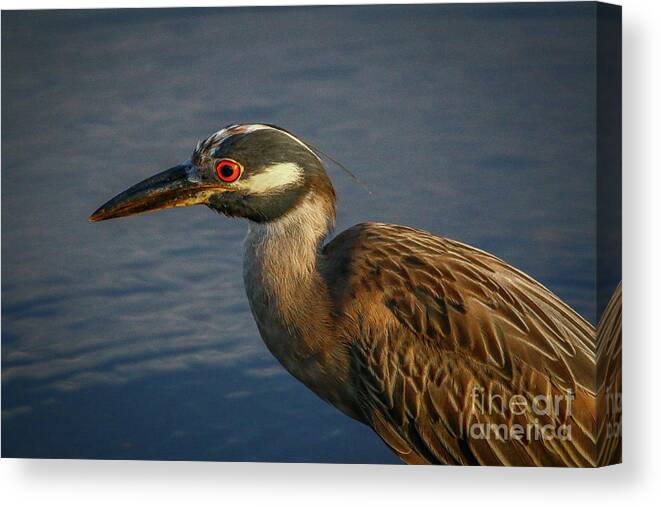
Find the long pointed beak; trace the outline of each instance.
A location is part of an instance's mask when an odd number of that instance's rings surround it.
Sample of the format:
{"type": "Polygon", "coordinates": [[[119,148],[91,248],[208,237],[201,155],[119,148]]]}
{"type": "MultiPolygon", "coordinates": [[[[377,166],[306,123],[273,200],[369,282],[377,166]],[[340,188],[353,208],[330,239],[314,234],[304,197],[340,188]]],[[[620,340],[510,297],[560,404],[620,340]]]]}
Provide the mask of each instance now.
{"type": "Polygon", "coordinates": [[[206,204],[210,195],[223,189],[208,183],[203,183],[190,178],[191,171],[196,168],[189,164],[183,164],[157,174],[135,185],[111,199],[94,212],[89,218],[90,222],[94,222],[144,213],[168,208],[188,206],[199,204],[206,204]]]}

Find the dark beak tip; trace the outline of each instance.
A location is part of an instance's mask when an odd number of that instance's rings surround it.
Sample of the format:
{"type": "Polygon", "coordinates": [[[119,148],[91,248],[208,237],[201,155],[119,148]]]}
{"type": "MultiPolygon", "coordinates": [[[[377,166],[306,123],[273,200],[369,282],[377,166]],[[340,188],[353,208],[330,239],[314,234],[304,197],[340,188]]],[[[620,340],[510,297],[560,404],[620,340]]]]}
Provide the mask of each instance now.
{"type": "Polygon", "coordinates": [[[101,208],[99,209],[98,209],[88,217],[88,221],[91,223],[102,221],[105,219],[103,209],[101,208]]]}

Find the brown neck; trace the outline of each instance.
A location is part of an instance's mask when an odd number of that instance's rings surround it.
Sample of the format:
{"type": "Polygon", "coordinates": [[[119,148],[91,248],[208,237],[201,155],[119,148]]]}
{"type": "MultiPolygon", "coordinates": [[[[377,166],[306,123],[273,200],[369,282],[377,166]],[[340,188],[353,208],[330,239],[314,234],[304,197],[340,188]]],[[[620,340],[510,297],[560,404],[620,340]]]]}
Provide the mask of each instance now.
{"type": "Polygon", "coordinates": [[[278,221],[265,224],[252,224],[245,244],[244,281],[253,314],[264,342],[272,353],[288,371],[321,397],[331,403],[351,417],[361,420],[349,384],[350,360],[345,348],[337,341],[342,339],[342,333],[338,332],[333,316],[331,297],[326,283],[321,273],[325,259],[321,252],[322,243],[334,220],[334,199],[323,199],[311,193],[298,208],[278,221]]]}
{"type": "Polygon", "coordinates": [[[334,216],[334,203],[311,193],[293,210],[279,220],[265,223],[252,223],[245,243],[244,272],[244,282],[253,313],[265,342],[273,354],[284,364],[316,353],[323,348],[323,342],[329,333],[330,305],[326,285],[318,270],[322,243],[332,224],[334,216]]]}

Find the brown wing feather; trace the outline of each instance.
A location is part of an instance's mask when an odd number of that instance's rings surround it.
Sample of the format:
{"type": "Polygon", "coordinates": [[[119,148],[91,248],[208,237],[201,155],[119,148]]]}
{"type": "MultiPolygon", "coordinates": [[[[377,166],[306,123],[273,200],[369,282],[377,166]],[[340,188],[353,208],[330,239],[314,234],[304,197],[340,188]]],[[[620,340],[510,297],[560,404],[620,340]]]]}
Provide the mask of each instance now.
{"type": "Polygon", "coordinates": [[[599,321],[597,328],[597,379],[598,393],[597,397],[598,413],[603,414],[599,422],[598,435],[599,465],[613,464],[621,462],[621,432],[622,354],[622,288],[620,283],[615,290],[599,321]]]}
{"type": "Polygon", "coordinates": [[[504,262],[480,250],[407,227],[379,224],[361,224],[342,233],[324,248],[328,271],[336,276],[328,281],[342,331],[351,345],[352,371],[363,418],[403,460],[411,463],[482,464],[580,466],[595,466],[595,345],[594,328],[539,283],[504,262]],[[528,427],[534,424],[570,427],[570,438],[546,440],[527,433],[523,438],[480,438],[474,430],[487,424],[528,427]],[[542,411],[542,399],[538,399],[537,412],[510,409],[508,402],[517,395],[531,407],[536,396],[543,395],[547,401],[569,394],[573,397],[542,411]],[[484,393],[481,407],[478,393],[484,393]]]}

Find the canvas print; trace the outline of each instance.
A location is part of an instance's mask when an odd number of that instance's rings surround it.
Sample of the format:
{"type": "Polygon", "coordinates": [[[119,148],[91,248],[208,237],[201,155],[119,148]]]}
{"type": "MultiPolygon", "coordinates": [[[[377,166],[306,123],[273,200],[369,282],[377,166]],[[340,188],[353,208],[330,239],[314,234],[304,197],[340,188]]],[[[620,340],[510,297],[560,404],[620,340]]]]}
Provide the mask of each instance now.
{"type": "Polygon", "coordinates": [[[2,12],[2,457],[18,458],[181,460],[585,467],[615,464],[621,461],[621,11],[617,6],[589,2],[561,3],[53,11],[2,12]]]}

